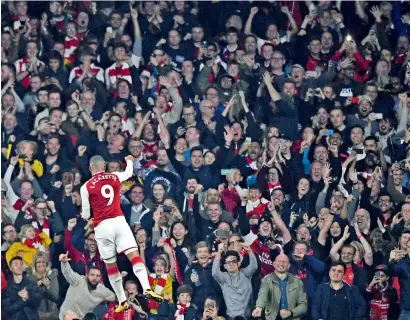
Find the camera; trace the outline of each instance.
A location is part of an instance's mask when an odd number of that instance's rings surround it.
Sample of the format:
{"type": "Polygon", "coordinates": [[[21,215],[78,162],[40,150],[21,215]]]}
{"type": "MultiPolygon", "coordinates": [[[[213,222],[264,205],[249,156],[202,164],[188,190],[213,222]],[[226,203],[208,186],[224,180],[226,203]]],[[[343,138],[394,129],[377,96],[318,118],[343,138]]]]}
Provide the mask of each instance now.
{"type": "Polygon", "coordinates": [[[172,206],[167,205],[163,205],[163,211],[168,213],[172,212],[172,208],[173,210],[172,206]]]}

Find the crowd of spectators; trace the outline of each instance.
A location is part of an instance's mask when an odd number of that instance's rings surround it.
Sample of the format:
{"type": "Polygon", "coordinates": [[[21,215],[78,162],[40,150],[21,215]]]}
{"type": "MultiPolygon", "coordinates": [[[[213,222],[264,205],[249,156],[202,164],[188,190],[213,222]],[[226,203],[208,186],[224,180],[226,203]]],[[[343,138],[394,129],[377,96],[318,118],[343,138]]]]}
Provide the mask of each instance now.
{"type": "Polygon", "coordinates": [[[91,319],[208,320],[234,319],[371,320],[410,320],[410,2],[406,1],[207,1],[1,1],[1,148],[2,318],[9,320],[91,319]],[[146,264],[152,289],[166,299],[160,303],[145,298],[126,257],[119,255],[118,262],[131,309],[115,314],[116,300],[94,238],[93,220],[82,220],[80,186],[90,178],[89,159],[96,154],[105,158],[108,172],[123,171],[127,154],[134,156],[133,177],[121,185],[121,208],[136,238],[140,254],[146,264]]]}

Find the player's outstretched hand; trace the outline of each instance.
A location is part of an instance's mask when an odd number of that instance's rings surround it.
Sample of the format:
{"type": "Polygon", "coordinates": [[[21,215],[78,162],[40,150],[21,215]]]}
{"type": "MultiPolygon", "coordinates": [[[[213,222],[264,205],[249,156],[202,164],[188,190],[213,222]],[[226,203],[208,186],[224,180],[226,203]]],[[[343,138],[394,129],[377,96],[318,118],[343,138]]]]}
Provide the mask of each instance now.
{"type": "Polygon", "coordinates": [[[67,250],[66,254],[60,254],[59,258],[59,262],[60,261],[65,263],[71,261],[70,257],[69,259],[68,256],[68,252],[67,250]]]}
{"type": "Polygon", "coordinates": [[[129,156],[125,157],[125,161],[132,160],[130,161],[134,162],[134,157],[131,155],[127,155],[129,156]]]}

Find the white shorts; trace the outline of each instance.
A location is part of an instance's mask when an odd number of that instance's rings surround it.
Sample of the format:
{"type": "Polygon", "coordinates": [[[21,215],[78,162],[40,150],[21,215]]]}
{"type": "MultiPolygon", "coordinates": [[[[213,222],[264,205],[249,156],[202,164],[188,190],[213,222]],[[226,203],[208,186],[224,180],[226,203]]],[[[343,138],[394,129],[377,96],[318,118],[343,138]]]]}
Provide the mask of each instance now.
{"type": "Polygon", "coordinates": [[[120,216],[113,218],[104,220],[99,223],[95,228],[95,237],[100,255],[103,260],[109,259],[115,257],[117,254],[133,248],[138,249],[134,236],[124,216],[120,216]]]}

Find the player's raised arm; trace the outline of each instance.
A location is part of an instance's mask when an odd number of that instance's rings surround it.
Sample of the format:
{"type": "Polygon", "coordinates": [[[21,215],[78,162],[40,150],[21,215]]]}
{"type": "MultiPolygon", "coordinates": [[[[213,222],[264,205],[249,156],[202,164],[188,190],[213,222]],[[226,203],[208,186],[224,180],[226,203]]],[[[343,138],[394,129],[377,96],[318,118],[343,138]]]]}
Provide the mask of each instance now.
{"type": "Polygon", "coordinates": [[[82,200],[82,211],[81,215],[83,219],[88,220],[90,217],[90,209],[89,194],[85,184],[81,187],[80,191],[82,200]]]}
{"type": "Polygon", "coordinates": [[[125,158],[127,165],[124,171],[122,172],[115,172],[112,174],[116,174],[121,182],[128,180],[133,174],[133,169],[134,157],[131,155],[129,155],[126,157],[125,158]]]}

